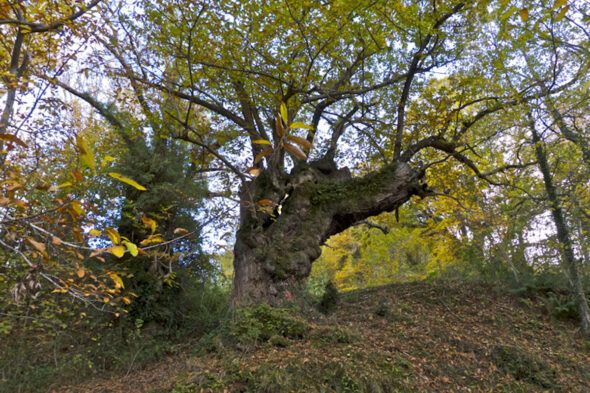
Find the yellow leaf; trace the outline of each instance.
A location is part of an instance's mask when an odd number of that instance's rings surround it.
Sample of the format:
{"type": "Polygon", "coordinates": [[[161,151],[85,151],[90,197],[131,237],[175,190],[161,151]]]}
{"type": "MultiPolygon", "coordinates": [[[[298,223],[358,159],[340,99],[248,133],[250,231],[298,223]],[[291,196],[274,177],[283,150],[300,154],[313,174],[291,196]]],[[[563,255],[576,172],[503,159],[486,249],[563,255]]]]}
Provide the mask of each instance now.
{"type": "Polygon", "coordinates": [[[567,0],[556,0],[554,4],[553,9],[556,9],[561,7],[567,3],[567,0]]]}
{"type": "Polygon", "coordinates": [[[287,143],[285,144],[284,145],[284,149],[294,157],[300,160],[306,160],[307,156],[297,147],[293,145],[287,143]]]}
{"type": "Polygon", "coordinates": [[[561,20],[565,17],[567,12],[568,12],[569,8],[569,6],[565,6],[565,7],[561,9],[559,13],[557,15],[555,19],[556,21],[560,21],[561,20]]]}
{"type": "Polygon", "coordinates": [[[103,300],[104,303],[109,303],[110,301],[111,300],[107,297],[104,297],[103,300]]]}
{"type": "Polygon", "coordinates": [[[263,139],[256,139],[258,140],[253,140],[252,143],[257,144],[267,145],[271,145],[271,142],[267,140],[263,139]]]}
{"type": "Polygon", "coordinates": [[[109,251],[118,258],[124,257],[123,256],[125,252],[125,247],[124,247],[120,245],[117,245],[110,248],[109,251]]]}
{"type": "Polygon", "coordinates": [[[89,235],[95,237],[101,236],[102,234],[102,232],[96,229],[92,229],[89,231],[89,235]]]}
{"type": "Polygon", "coordinates": [[[115,158],[111,156],[108,155],[104,157],[101,162],[101,168],[103,168],[107,166],[108,164],[109,163],[115,160],[115,158]]]}
{"type": "Polygon", "coordinates": [[[76,142],[80,155],[80,161],[82,165],[89,168],[93,172],[95,172],[96,164],[94,156],[92,152],[84,138],[79,134],[76,137],[76,142]]]}
{"type": "Polygon", "coordinates": [[[46,248],[45,244],[38,242],[35,240],[29,237],[27,240],[36,250],[42,253],[44,253],[46,252],[46,248]]]}
{"type": "Polygon", "coordinates": [[[105,230],[107,235],[110,239],[111,241],[114,245],[118,245],[121,241],[121,238],[119,233],[113,228],[110,227],[105,230]]]}
{"type": "Polygon", "coordinates": [[[290,126],[291,129],[301,129],[314,130],[313,126],[300,122],[293,122],[290,126]]]}
{"type": "Polygon", "coordinates": [[[157,234],[155,235],[151,235],[147,238],[140,242],[140,245],[146,245],[155,243],[159,243],[163,242],[163,239],[161,235],[157,234]]]}
{"type": "Polygon", "coordinates": [[[152,234],[155,232],[157,225],[156,221],[148,217],[144,216],[142,219],[143,224],[150,229],[152,234]]]}
{"type": "Polygon", "coordinates": [[[53,290],[52,293],[67,293],[68,290],[65,288],[57,288],[53,290]]]}
{"type": "Polygon", "coordinates": [[[520,15],[522,21],[525,22],[528,20],[529,16],[529,12],[528,8],[524,8],[519,11],[520,15]]]}
{"type": "Polygon", "coordinates": [[[134,180],[124,176],[118,173],[113,172],[109,172],[108,174],[109,176],[129,185],[141,191],[147,191],[147,188],[146,188],[138,183],[134,180]]]}
{"type": "Polygon", "coordinates": [[[65,182],[57,186],[58,189],[69,188],[67,187],[71,187],[74,185],[70,182],[68,181],[66,182],[65,182]]]}
{"type": "Polygon", "coordinates": [[[280,107],[280,114],[283,121],[287,126],[289,122],[288,110],[286,104],[283,102],[281,102],[280,107]]]}
{"type": "Polygon", "coordinates": [[[81,216],[84,212],[80,203],[81,202],[76,201],[72,201],[70,204],[72,210],[76,215],[81,216]]]}
{"type": "Polygon", "coordinates": [[[131,304],[131,300],[127,297],[122,297],[122,299],[121,299],[123,302],[124,303],[127,305],[131,304]]]}
{"type": "Polygon", "coordinates": [[[84,269],[83,268],[79,268],[76,273],[79,278],[83,278],[84,277],[86,273],[84,269]]]}
{"type": "Polygon", "coordinates": [[[115,284],[115,286],[117,289],[122,288],[124,288],[124,284],[121,277],[116,273],[114,272],[109,272],[108,274],[115,284]]]}
{"type": "Polygon", "coordinates": [[[138,247],[133,243],[129,241],[123,241],[123,243],[131,255],[135,257],[138,255],[138,247]]]}

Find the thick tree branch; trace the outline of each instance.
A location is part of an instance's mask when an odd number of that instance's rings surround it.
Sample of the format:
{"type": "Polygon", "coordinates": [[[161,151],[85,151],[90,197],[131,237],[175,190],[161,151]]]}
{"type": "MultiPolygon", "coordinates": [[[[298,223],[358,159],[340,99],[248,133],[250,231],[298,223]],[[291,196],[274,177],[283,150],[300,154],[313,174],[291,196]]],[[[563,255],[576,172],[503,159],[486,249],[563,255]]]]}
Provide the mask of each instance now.
{"type": "MultiPolygon", "coordinates": [[[[400,99],[398,104],[397,115],[397,121],[394,145],[393,157],[394,161],[398,160],[402,151],[402,140],[404,128],[405,116],[405,111],[412,83],[419,70],[419,64],[425,57],[425,51],[432,39],[437,36],[433,34],[428,34],[422,42],[419,48],[413,56],[409,67],[400,99]]],[[[460,11],[464,7],[464,3],[459,3],[448,13],[443,15],[434,25],[435,30],[439,28],[451,17],[460,11]]],[[[437,49],[437,44],[436,42],[428,53],[431,54],[437,49]]]]}
{"type": "Polygon", "coordinates": [[[370,229],[377,229],[381,231],[385,235],[389,234],[390,230],[388,226],[384,225],[383,225],[366,219],[361,221],[354,225],[364,225],[368,227],[370,229]]]}
{"type": "Polygon", "coordinates": [[[204,100],[196,96],[185,93],[160,84],[142,78],[138,78],[138,81],[145,84],[150,87],[187,101],[192,102],[202,107],[210,110],[224,117],[228,120],[234,123],[248,132],[249,129],[247,122],[241,117],[219,104],[204,100]]]}
{"type": "Polygon", "coordinates": [[[329,148],[323,158],[330,160],[334,160],[336,153],[338,142],[345,130],[347,125],[350,121],[350,120],[358,110],[360,106],[356,105],[347,114],[336,122],[333,127],[329,148]]]}

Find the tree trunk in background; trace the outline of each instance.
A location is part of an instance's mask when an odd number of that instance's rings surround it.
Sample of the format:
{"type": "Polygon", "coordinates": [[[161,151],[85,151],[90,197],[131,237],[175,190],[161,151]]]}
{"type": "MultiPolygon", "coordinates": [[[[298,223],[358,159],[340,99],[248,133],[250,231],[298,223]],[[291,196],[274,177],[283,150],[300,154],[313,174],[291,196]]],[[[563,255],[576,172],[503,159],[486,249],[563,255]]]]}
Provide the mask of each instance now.
{"type": "Polygon", "coordinates": [[[421,184],[421,176],[404,163],[391,164],[379,171],[359,178],[352,178],[348,169],[338,169],[332,161],[322,160],[314,163],[297,165],[290,175],[278,176],[274,181],[267,172],[242,187],[240,199],[242,204],[240,222],[234,250],[234,266],[235,272],[232,305],[239,306],[257,303],[266,303],[277,305],[294,300],[298,297],[311,270],[312,263],[321,255],[321,247],[328,238],[371,216],[396,209],[410,199],[412,195],[427,196],[426,184],[421,184]]]}
{"type": "Polygon", "coordinates": [[[547,157],[540,138],[535,128],[534,123],[531,123],[531,127],[536,156],[540,170],[543,176],[545,188],[550,205],[559,243],[562,262],[567,270],[571,286],[576,302],[581,323],[582,330],[585,335],[590,336],[590,311],[584,289],[577,261],[574,254],[570,232],[565,219],[563,211],[552,177],[547,157]]]}

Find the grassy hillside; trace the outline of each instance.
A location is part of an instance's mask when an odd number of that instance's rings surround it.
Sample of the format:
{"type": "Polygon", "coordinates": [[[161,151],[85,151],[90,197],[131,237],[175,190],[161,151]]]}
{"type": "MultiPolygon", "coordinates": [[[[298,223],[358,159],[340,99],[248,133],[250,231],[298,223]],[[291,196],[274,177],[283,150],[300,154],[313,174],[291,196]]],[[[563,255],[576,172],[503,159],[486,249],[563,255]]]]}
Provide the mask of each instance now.
{"type": "Polygon", "coordinates": [[[579,337],[573,321],[553,321],[538,303],[530,302],[480,286],[461,284],[437,284],[413,283],[394,285],[349,293],[343,296],[335,312],[328,316],[312,315],[281,320],[286,314],[266,316],[263,322],[277,327],[279,333],[271,337],[253,334],[248,329],[263,329],[247,323],[233,327],[232,331],[238,343],[229,344],[220,337],[212,336],[144,369],[104,379],[94,379],[77,386],[51,388],[56,392],[321,392],[406,392],[459,391],[530,392],[535,391],[590,392],[590,342],[579,337]],[[239,334],[258,338],[258,345],[241,339],[239,334]],[[289,322],[304,330],[291,335],[289,322]]]}

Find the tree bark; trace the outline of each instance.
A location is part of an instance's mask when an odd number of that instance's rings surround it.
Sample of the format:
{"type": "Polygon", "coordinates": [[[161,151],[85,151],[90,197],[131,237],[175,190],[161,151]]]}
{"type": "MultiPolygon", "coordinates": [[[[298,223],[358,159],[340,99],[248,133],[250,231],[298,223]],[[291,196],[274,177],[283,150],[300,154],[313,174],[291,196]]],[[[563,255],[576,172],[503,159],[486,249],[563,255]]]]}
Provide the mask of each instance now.
{"type": "Polygon", "coordinates": [[[559,197],[558,197],[556,188],[554,184],[548,161],[541,139],[536,130],[534,124],[531,120],[531,127],[536,156],[540,170],[543,176],[545,188],[550,205],[552,215],[555,225],[563,264],[567,271],[572,290],[578,309],[582,331],[585,335],[590,336],[590,311],[584,289],[577,261],[573,249],[571,235],[567,225],[559,197]]]}
{"type": "Polygon", "coordinates": [[[426,184],[422,183],[422,175],[405,163],[399,162],[388,165],[379,171],[362,177],[352,177],[347,169],[337,169],[333,161],[324,159],[310,164],[302,163],[295,167],[291,174],[282,176],[278,181],[279,186],[265,173],[242,187],[240,198],[242,203],[239,228],[234,249],[234,267],[235,271],[232,304],[236,307],[256,303],[266,303],[277,305],[294,300],[298,297],[311,270],[312,263],[321,255],[321,247],[328,238],[371,216],[397,209],[414,195],[425,196],[429,193],[426,184]]]}

